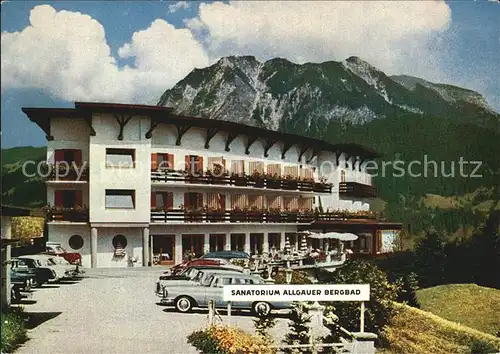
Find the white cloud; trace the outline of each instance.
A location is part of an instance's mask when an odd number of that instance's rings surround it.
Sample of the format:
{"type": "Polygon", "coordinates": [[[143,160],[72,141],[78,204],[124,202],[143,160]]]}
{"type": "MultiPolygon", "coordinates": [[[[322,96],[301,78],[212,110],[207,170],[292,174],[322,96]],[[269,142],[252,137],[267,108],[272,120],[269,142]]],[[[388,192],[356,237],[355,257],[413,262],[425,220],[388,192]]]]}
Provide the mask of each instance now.
{"type": "Polygon", "coordinates": [[[93,100],[127,102],[143,102],[154,103],[165,89],[184,77],[195,67],[202,67],[208,65],[208,59],[200,45],[188,29],[177,29],[163,20],[155,20],[148,29],[134,33],[130,42],[123,45],[119,51],[120,57],[135,57],[135,66],[119,67],[106,41],[104,28],[100,23],[89,16],[77,12],[57,11],[49,5],[41,5],[33,8],[30,14],[30,25],[19,32],[2,32],[1,39],[2,60],[1,71],[2,90],[8,88],[38,88],[47,90],[57,97],[70,101],[81,100],[93,100]]]}
{"type": "Polygon", "coordinates": [[[282,2],[234,1],[227,4],[219,2],[199,5],[199,17],[185,21],[186,25],[201,37],[210,55],[216,57],[230,55],[254,55],[263,60],[280,56],[299,63],[310,61],[342,60],[353,55],[359,56],[381,69],[396,72],[435,70],[435,63],[428,54],[429,39],[435,34],[446,29],[451,20],[451,10],[444,1],[400,1],[396,2],[356,1],[300,1],[282,2]],[[419,56],[417,61],[411,56],[419,56]]]}
{"type": "Polygon", "coordinates": [[[187,9],[191,6],[190,5],[187,1],[179,1],[174,4],[170,5],[169,5],[168,9],[169,13],[174,13],[181,9],[187,9]]]}

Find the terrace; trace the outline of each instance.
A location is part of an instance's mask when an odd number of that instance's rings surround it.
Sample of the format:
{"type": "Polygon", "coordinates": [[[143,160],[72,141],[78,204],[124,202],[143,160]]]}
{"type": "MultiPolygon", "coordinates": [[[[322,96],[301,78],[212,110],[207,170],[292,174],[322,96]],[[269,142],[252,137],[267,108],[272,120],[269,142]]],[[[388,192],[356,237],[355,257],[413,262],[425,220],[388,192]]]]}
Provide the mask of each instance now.
{"type": "Polygon", "coordinates": [[[374,186],[357,182],[339,182],[339,195],[349,197],[366,198],[373,198],[377,196],[377,188],[374,186]]]}

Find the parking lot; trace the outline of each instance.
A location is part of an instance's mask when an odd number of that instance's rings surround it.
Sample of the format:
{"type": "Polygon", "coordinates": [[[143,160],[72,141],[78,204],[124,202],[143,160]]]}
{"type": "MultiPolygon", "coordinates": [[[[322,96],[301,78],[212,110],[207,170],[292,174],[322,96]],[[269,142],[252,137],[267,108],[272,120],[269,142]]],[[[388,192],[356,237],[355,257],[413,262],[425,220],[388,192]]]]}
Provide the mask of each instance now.
{"type": "MultiPolygon", "coordinates": [[[[30,299],[25,301],[25,311],[34,314],[35,327],[28,332],[30,340],[18,349],[18,353],[121,353],[125,352],[140,353],[196,353],[195,349],[186,341],[186,336],[194,330],[203,328],[207,323],[208,311],[198,311],[188,314],[181,314],[157,304],[158,299],[153,292],[156,280],[162,272],[163,268],[126,268],[124,269],[88,269],[84,279],[58,284],[47,284],[33,292],[30,299]]],[[[231,315],[232,323],[245,330],[253,331],[253,316],[242,312],[231,315]]],[[[287,329],[286,315],[278,314],[279,318],[276,326],[271,333],[277,338],[282,338],[287,329]]],[[[223,312],[223,321],[227,319],[223,312]]]]}

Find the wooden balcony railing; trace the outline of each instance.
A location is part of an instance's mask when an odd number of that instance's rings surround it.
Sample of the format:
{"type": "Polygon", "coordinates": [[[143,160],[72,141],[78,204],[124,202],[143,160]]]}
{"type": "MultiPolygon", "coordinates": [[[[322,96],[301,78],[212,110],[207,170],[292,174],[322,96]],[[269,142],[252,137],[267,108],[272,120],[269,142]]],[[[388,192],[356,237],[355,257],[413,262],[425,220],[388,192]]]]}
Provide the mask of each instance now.
{"type": "Polygon", "coordinates": [[[89,222],[89,213],[88,209],[84,208],[63,208],[53,207],[46,209],[46,215],[47,221],[51,222],[58,221],[81,222],[89,222]]]}
{"type": "Polygon", "coordinates": [[[377,190],[376,186],[368,185],[356,182],[340,182],[339,185],[339,194],[349,197],[368,198],[373,198],[377,196],[377,190]]]}
{"type": "Polygon", "coordinates": [[[328,183],[318,182],[307,180],[279,178],[257,177],[248,175],[242,176],[216,176],[208,174],[192,175],[184,172],[162,171],[151,171],[151,178],[152,182],[172,182],[191,183],[213,185],[221,185],[236,186],[260,188],[278,190],[303,191],[321,193],[332,193],[332,185],[328,183]]]}
{"type": "Polygon", "coordinates": [[[360,213],[340,212],[342,211],[321,213],[317,212],[301,212],[279,211],[255,211],[237,210],[215,211],[188,211],[180,209],[165,210],[153,209],[151,212],[151,222],[156,223],[174,222],[183,223],[197,222],[216,223],[311,223],[316,220],[333,220],[356,219],[364,218],[365,219],[375,219],[376,215],[372,213],[360,213]]]}
{"type": "Polygon", "coordinates": [[[89,172],[88,165],[75,167],[70,165],[69,167],[64,164],[53,164],[51,165],[47,165],[48,173],[47,180],[52,181],[88,181],[89,177],[89,172]]]}

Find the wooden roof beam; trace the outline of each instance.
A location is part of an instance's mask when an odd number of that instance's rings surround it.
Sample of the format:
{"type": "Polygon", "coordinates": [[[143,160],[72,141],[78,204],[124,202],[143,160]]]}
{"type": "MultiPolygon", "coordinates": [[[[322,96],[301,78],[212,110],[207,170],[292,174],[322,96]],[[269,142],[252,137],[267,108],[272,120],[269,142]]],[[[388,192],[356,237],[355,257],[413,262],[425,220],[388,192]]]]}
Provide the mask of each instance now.
{"type": "Polygon", "coordinates": [[[311,156],[307,161],[307,163],[310,163],[314,158],[315,156],[316,158],[319,153],[320,153],[322,149],[319,147],[313,147],[313,151],[311,156]]]}
{"type": "Polygon", "coordinates": [[[240,133],[236,132],[232,131],[234,132],[229,132],[227,137],[225,147],[225,151],[229,152],[230,150],[230,145],[239,134],[240,133]]]}
{"type": "Polygon", "coordinates": [[[219,128],[215,127],[210,127],[212,128],[207,128],[207,131],[205,141],[205,149],[209,149],[210,145],[209,144],[212,139],[220,130],[219,128]]]}
{"type": "Polygon", "coordinates": [[[249,155],[250,154],[250,150],[249,149],[258,138],[258,136],[249,136],[245,147],[245,154],[249,155]]]}
{"type": "Polygon", "coordinates": [[[303,144],[301,148],[300,153],[298,158],[298,162],[301,162],[301,160],[305,152],[310,148],[307,144],[303,144]]]}
{"type": "Polygon", "coordinates": [[[283,146],[281,158],[285,160],[286,154],[289,150],[294,144],[295,143],[285,142],[284,146],[283,146]]]}
{"type": "Polygon", "coordinates": [[[268,153],[271,147],[275,145],[277,141],[276,139],[267,139],[266,142],[264,149],[264,157],[266,157],[266,159],[269,155],[268,153]]]}
{"type": "Polygon", "coordinates": [[[178,124],[176,126],[178,134],[177,133],[176,145],[179,146],[181,145],[182,138],[189,129],[192,128],[192,125],[184,125],[178,124]]]}
{"type": "Polygon", "coordinates": [[[119,125],[120,129],[118,137],[118,140],[123,140],[123,132],[124,128],[128,122],[132,119],[133,116],[129,116],[127,117],[123,115],[116,115],[114,114],[113,116],[119,125]]]}

